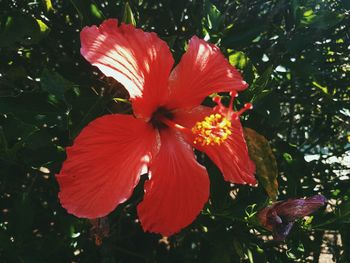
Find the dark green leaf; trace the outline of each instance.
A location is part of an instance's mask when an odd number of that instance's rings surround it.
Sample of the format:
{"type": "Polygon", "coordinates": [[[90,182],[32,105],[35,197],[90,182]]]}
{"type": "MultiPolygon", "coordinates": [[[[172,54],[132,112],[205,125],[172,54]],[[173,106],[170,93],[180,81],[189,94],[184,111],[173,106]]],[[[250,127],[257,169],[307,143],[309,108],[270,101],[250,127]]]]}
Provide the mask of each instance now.
{"type": "Polygon", "coordinates": [[[250,87],[247,91],[250,94],[251,98],[251,102],[256,102],[263,98],[267,95],[272,91],[271,87],[268,86],[272,77],[273,65],[270,65],[263,73],[263,74],[254,80],[250,87]]]}
{"type": "Polygon", "coordinates": [[[65,101],[65,97],[64,95],[67,90],[71,89],[75,85],[69,81],[64,78],[59,74],[55,72],[52,72],[45,68],[42,73],[40,79],[41,86],[43,90],[48,92],[48,93],[52,94],[62,101],[65,101]]]}
{"type": "Polygon", "coordinates": [[[47,25],[41,20],[33,17],[27,14],[16,13],[12,13],[2,18],[4,22],[0,29],[0,47],[11,47],[12,45],[21,44],[27,45],[37,43],[46,36],[50,31],[47,25]]]}

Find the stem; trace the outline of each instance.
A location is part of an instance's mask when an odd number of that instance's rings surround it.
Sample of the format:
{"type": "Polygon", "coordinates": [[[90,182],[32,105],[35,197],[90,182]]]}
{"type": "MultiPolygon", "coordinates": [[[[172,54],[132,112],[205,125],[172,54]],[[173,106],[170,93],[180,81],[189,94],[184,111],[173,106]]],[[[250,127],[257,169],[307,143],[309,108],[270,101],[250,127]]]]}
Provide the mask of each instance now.
{"type": "Polygon", "coordinates": [[[114,98],[112,99],[116,102],[123,102],[124,103],[131,104],[131,102],[129,100],[121,98],[114,98]]]}

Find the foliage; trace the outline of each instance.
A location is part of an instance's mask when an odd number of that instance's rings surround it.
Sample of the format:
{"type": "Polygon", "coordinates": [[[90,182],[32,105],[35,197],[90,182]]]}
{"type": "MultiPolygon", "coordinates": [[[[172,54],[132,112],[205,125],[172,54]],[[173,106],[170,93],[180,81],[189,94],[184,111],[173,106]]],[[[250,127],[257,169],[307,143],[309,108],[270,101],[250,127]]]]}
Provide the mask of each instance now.
{"type": "MultiPolygon", "coordinates": [[[[335,242],[328,245],[336,262],[350,262],[350,237],[349,168],[337,159],[349,154],[350,79],[349,48],[350,5],[347,0],[290,0],[254,1],[164,0],[99,1],[87,0],[33,0],[29,1],[3,0],[0,4],[0,253],[0,262],[276,262],[318,262],[325,233],[336,233],[341,236],[343,247],[335,242]],[[154,31],[169,44],[177,61],[180,58],[190,37],[196,35],[218,45],[232,64],[241,70],[251,88],[240,95],[238,105],[251,101],[255,108],[245,117],[244,126],[253,129],[268,140],[272,149],[263,158],[271,159],[275,155],[278,171],[279,199],[296,198],[322,193],[331,201],[326,211],[320,211],[310,218],[298,222],[285,243],[279,244],[268,239],[270,233],[261,227],[256,220],[256,212],[268,204],[269,197],[261,182],[257,188],[233,185],[224,182],[218,170],[204,155],[197,158],[208,168],[211,178],[211,198],[201,214],[192,225],[168,240],[142,231],[134,211],[142,196],[142,181],[129,201],[118,207],[107,219],[91,223],[68,214],[60,205],[57,198],[58,188],[54,175],[58,172],[65,157],[65,149],[86,124],[97,117],[110,112],[130,112],[130,106],[122,101],[127,97],[119,84],[105,77],[83,59],[80,53],[79,31],[86,25],[98,24],[111,16],[142,28],[147,31],[154,31]]],[[[265,151],[256,151],[263,156],[265,151]]]]}

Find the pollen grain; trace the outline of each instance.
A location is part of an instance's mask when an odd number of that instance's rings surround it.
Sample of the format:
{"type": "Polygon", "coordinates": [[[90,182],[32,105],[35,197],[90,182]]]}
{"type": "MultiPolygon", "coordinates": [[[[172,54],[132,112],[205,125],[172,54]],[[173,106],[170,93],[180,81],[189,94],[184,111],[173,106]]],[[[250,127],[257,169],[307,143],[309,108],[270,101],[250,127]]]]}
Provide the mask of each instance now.
{"type": "Polygon", "coordinates": [[[203,121],[197,122],[192,129],[192,133],[196,136],[194,140],[194,144],[201,144],[202,146],[213,145],[219,145],[227,139],[232,133],[230,129],[231,127],[231,122],[225,117],[218,113],[205,117],[203,121]]]}

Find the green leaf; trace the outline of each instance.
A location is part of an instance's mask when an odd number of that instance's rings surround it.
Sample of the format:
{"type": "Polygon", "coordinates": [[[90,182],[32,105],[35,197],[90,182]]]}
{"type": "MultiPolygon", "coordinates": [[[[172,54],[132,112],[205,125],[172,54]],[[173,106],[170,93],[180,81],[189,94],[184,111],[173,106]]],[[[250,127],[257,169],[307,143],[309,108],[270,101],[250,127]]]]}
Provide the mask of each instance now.
{"type": "Polygon", "coordinates": [[[38,129],[35,125],[28,124],[16,118],[11,114],[0,116],[0,158],[8,161],[12,161],[12,162],[16,160],[17,151],[22,147],[26,139],[38,129]]]}
{"type": "Polygon", "coordinates": [[[312,83],[315,87],[319,88],[322,92],[330,96],[335,95],[333,94],[336,90],[333,90],[333,93],[330,93],[330,92],[327,86],[323,86],[316,81],[313,81],[312,83]]]}
{"type": "Polygon", "coordinates": [[[238,26],[234,26],[228,30],[227,34],[222,40],[224,45],[228,47],[231,47],[244,46],[248,45],[261,34],[265,31],[266,27],[266,23],[265,22],[256,20],[256,23],[248,27],[238,26]]]}
{"type": "Polygon", "coordinates": [[[51,0],[43,0],[43,2],[45,6],[47,12],[55,11],[55,9],[53,7],[51,0]]]}
{"type": "Polygon", "coordinates": [[[64,104],[60,104],[54,103],[50,101],[47,95],[42,93],[24,93],[19,96],[15,97],[0,97],[0,112],[6,114],[12,113],[17,118],[27,123],[34,124],[38,126],[46,124],[47,125],[65,125],[66,111],[64,104]]]}
{"type": "Polygon", "coordinates": [[[244,254],[242,245],[238,239],[236,237],[233,241],[233,247],[236,253],[240,258],[244,258],[244,254]]]}
{"type": "Polygon", "coordinates": [[[28,45],[38,43],[42,39],[47,36],[50,31],[49,27],[41,20],[35,18],[27,14],[15,13],[5,16],[5,21],[4,26],[0,28],[0,47],[10,47],[17,44],[21,44],[28,45]]]}
{"type": "Polygon", "coordinates": [[[295,20],[298,20],[298,17],[300,14],[301,5],[300,0],[293,0],[291,1],[292,13],[295,20]]]}
{"type": "Polygon", "coordinates": [[[220,29],[222,29],[224,21],[224,17],[214,4],[213,5],[210,1],[206,1],[205,4],[205,14],[202,20],[203,31],[204,35],[209,34],[210,38],[214,38],[223,31],[220,29]]]}
{"type": "Polygon", "coordinates": [[[77,12],[82,24],[99,24],[105,17],[102,12],[94,2],[95,1],[79,0],[70,0],[71,4],[73,5],[77,12]]]}
{"type": "Polygon", "coordinates": [[[91,2],[90,7],[91,12],[96,18],[101,19],[103,18],[103,14],[102,13],[94,3],[92,3],[91,2]]]}
{"type": "Polygon", "coordinates": [[[251,61],[246,54],[240,51],[238,51],[229,55],[229,60],[230,64],[243,71],[243,73],[245,81],[249,83],[253,81],[255,77],[255,74],[256,70],[254,66],[251,61]]]}
{"type": "Polygon", "coordinates": [[[240,52],[238,51],[229,56],[229,60],[230,64],[236,67],[236,68],[243,69],[246,67],[249,62],[250,62],[248,57],[242,52],[240,52]]]}
{"type": "Polygon", "coordinates": [[[64,152],[62,152],[60,148],[55,145],[52,140],[54,136],[49,133],[48,129],[43,128],[37,131],[32,134],[25,140],[24,149],[20,152],[19,156],[23,163],[25,163],[33,167],[39,167],[53,161],[62,160],[64,159],[64,152]]]}
{"type": "Polygon", "coordinates": [[[230,252],[225,245],[226,244],[215,244],[215,245],[212,249],[212,257],[210,261],[210,263],[229,263],[231,262],[230,257],[230,252]]]}
{"type": "Polygon", "coordinates": [[[344,223],[350,223],[350,201],[348,200],[349,201],[345,201],[337,208],[336,213],[337,220],[339,220],[344,223]]]}
{"type": "Polygon", "coordinates": [[[340,23],[345,17],[343,14],[323,10],[317,13],[316,13],[311,9],[304,12],[300,22],[302,24],[300,25],[308,26],[315,29],[321,30],[325,30],[334,26],[340,23]]]}
{"type": "Polygon", "coordinates": [[[43,90],[48,92],[48,93],[52,94],[62,101],[66,101],[64,94],[67,90],[71,89],[75,85],[69,81],[64,78],[59,74],[55,72],[50,71],[46,68],[45,68],[42,73],[40,79],[41,86],[43,90]]]}
{"type": "Polygon", "coordinates": [[[14,209],[14,222],[16,225],[16,231],[18,235],[22,235],[29,232],[31,229],[34,220],[34,216],[33,203],[31,199],[29,194],[26,192],[21,193],[23,194],[19,194],[13,205],[14,209]]]}
{"type": "Polygon", "coordinates": [[[252,252],[248,247],[247,252],[248,259],[250,263],[254,263],[253,254],[252,252]]]}
{"type": "Polygon", "coordinates": [[[343,4],[344,8],[350,10],[350,1],[346,0],[341,0],[342,4],[343,4]]]}
{"type": "Polygon", "coordinates": [[[276,159],[273,153],[269,143],[266,138],[255,131],[249,128],[245,128],[244,133],[247,143],[249,151],[249,155],[254,162],[256,166],[256,170],[259,181],[263,186],[269,196],[272,200],[276,200],[278,192],[278,185],[277,178],[278,174],[277,165],[276,159]]]}
{"type": "Polygon", "coordinates": [[[39,26],[41,34],[45,35],[46,34],[48,33],[50,29],[49,28],[42,20],[38,19],[36,19],[37,22],[39,26]]]}
{"type": "Polygon", "coordinates": [[[284,155],[283,156],[286,162],[290,164],[291,163],[293,162],[293,159],[292,155],[286,152],[282,154],[284,155]]]}
{"type": "Polygon", "coordinates": [[[260,77],[256,78],[250,87],[247,91],[247,93],[251,95],[251,102],[255,102],[261,99],[271,92],[271,89],[267,89],[269,88],[267,87],[270,82],[273,69],[273,65],[270,65],[263,73],[260,77]]]}
{"type": "Polygon", "coordinates": [[[79,119],[77,123],[75,124],[71,134],[73,138],[76,137],[83,127],[84,127],[90,122],[101,115],[104,111],[108,103],[113,100],[114,96],[113,94],[109,94],[107,93],[103,95],[105,96],[94,97],[93,100],[89,99],[87,100],[89,103],[89,109],[83,109],[87,111],[84,113],[83,117],[79,119]]]}
{"type": "Polygon", "coordinates": [[[332,12],[323,12],[314,19],[314,21],[311,26],[314,28],[321,30],[324,30],[335,26],[341,22],[345,17],[345,15],[343,14],[339,14],[332,12]]]}
{"type": "Polygon", "coordinates": [[[122,21],[127,24],[131,24],[135,26],[136,26],[136,21],[134,17],[134,15],[130,6],[129,2],[125,2],[124,8],[122,21]]]}
{"type": "Polygon", "coordinates": [[[313,10],[308,10],[304,12],[300,22],[301,22],[301,24],[305,25],[309,25],[313,23],[314,19],[316,18],[316,14],[314,14],[313,10]]]}

